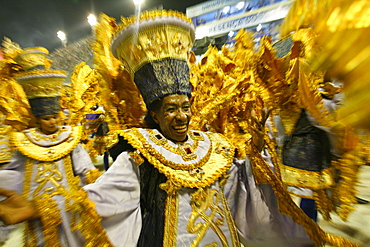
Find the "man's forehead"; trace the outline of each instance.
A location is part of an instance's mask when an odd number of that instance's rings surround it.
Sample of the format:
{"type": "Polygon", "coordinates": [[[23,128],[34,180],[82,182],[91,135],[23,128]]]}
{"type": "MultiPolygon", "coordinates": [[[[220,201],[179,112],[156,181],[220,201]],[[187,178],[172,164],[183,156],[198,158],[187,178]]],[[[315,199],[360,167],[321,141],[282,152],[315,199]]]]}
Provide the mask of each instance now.
{"type": "Polygon", "coordinates": [[[182,104],[190,101],[187,95],[181,95],[175,94],[177,95],[170,95],[163,98],[163,105],[174,104],[182,104]]]}

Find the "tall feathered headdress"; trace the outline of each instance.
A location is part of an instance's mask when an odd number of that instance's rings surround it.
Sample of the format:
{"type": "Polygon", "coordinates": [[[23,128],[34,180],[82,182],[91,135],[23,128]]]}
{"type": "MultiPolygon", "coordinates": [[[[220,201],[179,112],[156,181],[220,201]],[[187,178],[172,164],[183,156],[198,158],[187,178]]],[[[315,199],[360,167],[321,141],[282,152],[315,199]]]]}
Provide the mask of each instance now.
{"type": "Polygon", "coordinates": [[[20,72],[14,77],[22,86],[26,94],[30,104],[33,115],[35,116],[59,114],[61,109],[59,101],[61,95],[62,85],[66,77],[66,73],[63,71],[49,70],[50,62],[46,57],[49,51],[41,47],[37,47],[33,48],[28,48],[23,50],[16,58],[23,71],[20,72]]]}
{"type": "Polygon", "coordinates": [[[105,15],[101,15],[99,24],[96,28],[96,41],[93,47],[96,54],[95,59],[96,69],[100,71],[103,77],[100,88],[104,106],[107,110],[110,129],[122,129],[135,126],[144,127],[144,118],[146,111],[146,106],[156,99],[174,93],[191,95],[192,87],[189,81],[189,58],[194,39],[194,27],[191,21],[184,14],[174,11],[152,11],[142,13],[140,18],[132,17],[121,19],[121,24],[116,24],[115,20],[105,15]]]}

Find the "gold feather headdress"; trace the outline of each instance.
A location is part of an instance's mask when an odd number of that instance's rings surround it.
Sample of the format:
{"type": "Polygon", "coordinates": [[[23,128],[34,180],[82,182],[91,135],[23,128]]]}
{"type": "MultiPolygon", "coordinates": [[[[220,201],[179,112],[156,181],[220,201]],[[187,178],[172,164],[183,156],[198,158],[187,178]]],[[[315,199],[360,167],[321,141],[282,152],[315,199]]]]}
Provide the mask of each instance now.
{"type": "Polygon", "coordinates": [[[151,11],[142,13],[139,19],[132,17],[121,19],[121,24],[116,24],[115,20],[103,14],[101,15],[99,23],[96,28],[96,41],[93,47],[96,55],[95,62],[97,70],[101,72],[103,79],[100,86],[104,106],[108,111],[111,130],[124,128],[144,126],[145,104],[149,104],[156,99],[174,93],[191,94],[191,87],[186,69],[188,65],[189,54],[194,38],[194,29],[191,21],[184,14],[174,11],[151,11]]]}

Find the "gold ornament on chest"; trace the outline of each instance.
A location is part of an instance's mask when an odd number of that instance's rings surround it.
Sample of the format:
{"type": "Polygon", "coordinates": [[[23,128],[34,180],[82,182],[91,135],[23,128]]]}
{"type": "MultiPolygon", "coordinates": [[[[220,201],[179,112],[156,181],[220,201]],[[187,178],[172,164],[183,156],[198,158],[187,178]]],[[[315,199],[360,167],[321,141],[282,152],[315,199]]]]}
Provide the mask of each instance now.
{"type": "Polygon", "coordinates": [[[204,170],[200,167],[192,170],[189,170],[189,172],[190,176],[195,177],[199,182],[202,181],[203,175],[205,174],[204,170]]]}
{"type": "Polygon", "coordinates": [[[168,143],[168,140],[161,134],[152,130],[148,130],[149,134],[149,138],[156,144],[162,147],[171,152],[181,156],[184,161],[188,161],[193,160],[197,158],[196,150],[197,150],[199,145],[199,141],[204,141],[204,137],[198,132],[189,132],[189,138],[193,139],[193,144],[186,143],[180,144],[176,147],[174,147],[168,143]]]}
{"type": "Polygon", "coordinates": [[[230,147],[222,145],[222,144],[218,142],[216,145],[215,151],[217,154],[221,154],[226,158],[230,157],[231,153],[231,151],[230,147]]]}
{"type": "MultiPolygon", "coordinates": [[[[182,144],[177,147],[177,153],[180,153],[183,159],[184,160],[186,161],[196,159],[197,157],[196,153],[195,153],[192,145],[188,144],[182,144]]],[[[196,147],[198,144],[197,142],[196,147]]]]}

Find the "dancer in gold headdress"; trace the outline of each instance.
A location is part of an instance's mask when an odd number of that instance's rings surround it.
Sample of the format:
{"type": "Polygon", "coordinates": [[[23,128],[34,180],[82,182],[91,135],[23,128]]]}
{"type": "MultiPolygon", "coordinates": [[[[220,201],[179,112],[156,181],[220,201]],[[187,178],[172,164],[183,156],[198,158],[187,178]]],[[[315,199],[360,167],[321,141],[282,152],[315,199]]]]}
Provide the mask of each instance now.
{"type": "MultiPolygon", "coordinates": [[[[280,184],[278,179],[261,157],[258,142],[251,138],[245,125],[247,117],[253,115],[244,99],[248,99],[247,94],[253,95],[253,84],[246,82],[254,77],[248,73],[246,57],[252,49],[242,49],[243,45],[249,47],[245,37],[240,38],[241,53],[235,55],[225,52],[224,60],[219,60],[212,51],[206,57],[208,63],[218,68],[205,67],[201,77],[195,77],[198,70],[192,70],[193,79],[189,75],[188,61],[192,59],[191,52],[193,30],[189,20],[177,12],[144,12],[137,26],[135,18],[123,19],[117,30],[113,20],[105,16],[97,30],[98,41],[95,45],[97,69],[105,75],[105,88],[113,89],[108,96],[119,108],[105,106],[112,119],[118,120],[115,125],[128,130],[118,131],[121,139],[114,147],[116,161],[97,183],[84,187],[101,198],[108,192],[101,187],[109,181],[118,181],[118,176],[128,175],[125,183],[127,196],[134,199],[134,205],[119,208],[122,228],[126,228],[135,221],[142,228],[125,232],[126,245],[150,246],[189,246],[221,243],[226,246],[239,246],[241,242],[248,246],[299,246],[307,244],[302,227],[280,213],[270,187],[256,184],[252,172],[252,167],[261,184],[271,184],[280,195],[280,206],[285,208],[284,213],[292,215],[295,221],[301,222],[315,243],[329,242],[338,246],[353,245],[346,240],[326,234],[289,200],[289,196],[280,184]],[[239,140],[237,157],[245,157],[245,153],[254,154],[245,160],[234,160],[234,146],[222,135],[190,129],[191,125],[201,129],[221,130],[235,141],[239,140]],[[143,100],[148,109],[147,124],[142,123],[143,112],[140,107],[143,100]],[[125,71],[119,63],[104,47],[112,42],[112,52],[122,62],[125,71]],[[188,80],[194,81],[195,97],[190,98],[193,89],[188,80]],[[136,116],[131,115],[133,107],[137,109],[136,116]],[[275,220],[279,221],[280,229],[275,228],[275,220]],[[129,104],[133,97],[137,101],[135,105],[129,104]],[[222,114],[230,109],[231,115],[222,114]],[[258,218],[262,214],[268,218],[258,218]],[[236,125],[238,116],[241,121],[236,125]],[[224,125],[228,120],[231,125],[224,125]]],[[[262,108],[261,97],[256,96],[252,101],[262,108]]],[[[265,120],[265,116],[258,110],[255,118],[265,120]]],[[[110,188],[110,192],[116,196],[121,193],[110,188]]],[[[116,226],[107,225],[107,229],[112,229],[116,226]]],[[[113,102],[106,99],[105,104],[113,102]]],[[[98,211],[104,209],[97,206],[98,211]]]]}
{"type": "Polygon", "coordinates": [[[18,189],[22,193],[24,198],[31,200],[38,210],[38,219],[27,222],[24,234],[25,245],[30,246],[37,245],[56,246],[80,246],[86,243],[103,244],[110,245],[100,224],[100,217],[96,213],[81,189],[83,185],[94,181],[100,174],[91,161],[89,156],[80,143],[81,135],[81,127],[60,126],[60,94],[63,82],[67,75],[62,71],[48,70],[47,50],[41,47],[24,49],[16,59],[21,68],[15,75],[16,80],[21,84],[27,96],[37,127],[11,133],[11,143],[17,150],[8,165],[4,168],[2,178],[7,178],[7,172],[16,171],[22,175],[22,183],[18,189]]]}
{"type": "MultiPolygon", "coordinates": [[[[290,201],[278,178],[260,156],[259,142],[252,139],[251,143],[257,144],[250,159],[236,160],[234,146],[227,138],[217,133],[189,129],[189,124],[192,116],[190,75],[188,62],[191,57],[190,51],[194,38],[194,28],[190,20],[178,12],[165,11],[143,13],[138,21],[134,18],[122,19],[122,24],[117,26],[112,19],[105,17],[97,29],[98,41],[94,48],[100,52],[96,58],[96,64],[104,79],[103,96],[109,98],[104,104],[109,120],[123,129],[118,131],[122,141],[115,145],[120,150],[113,165],[94,183],[84,187],[103,219],[103,225],[106,229],[113,244],[117,246],[241,246],[241,242],[248,246],[303,246],[328,243],[340,246],[356,246],[347,240],[325,233],[290,201]],[[147,128],[144,128],[143,113],[144,103],[148,109],[147,128]],[[112,44],[112,52],[120,61],[114,58],[105,45],[112,44]],[[284,214],[280,213],[274,190],[279,196],[279,205],[284,214]],[[120,110],[114,110],[113,104],[121,106],[120,110]],[[260,178],[260,184],[256,184],[255,176],[260,178]],[[136,107],[137,111],[127,111],[136,107]]],[[[243,84],[247,79],[239,79],[235,85],[231,77],[216,107],[222,107],[235,100],[235,96],[246,91],[250,85],[243,84]],[[236,90],[235,94],[224,95],[232,89],[236,90]]],[[[211,103],[203,102],[205,110],[209,109],[213,121],[219,114],[211,103]]],[[[223,67],[223,73],[231,70],[232,62],[223,67]]],[[[256,116],[265,121],[264,115],[257,111],[256,116]]],[[[244,145],[248,141],[246,137],[240,139],[244,145]]],[[[242,63],[241,58],[236,55],[235,59],[242,63]]],[[[223,127],[215,124],[212,128],[223,127]]],[[[243,132],[248,128],[237,130],[243,132]]],[[[233,112],[236,118],[238,112],[233,112]]]]}

